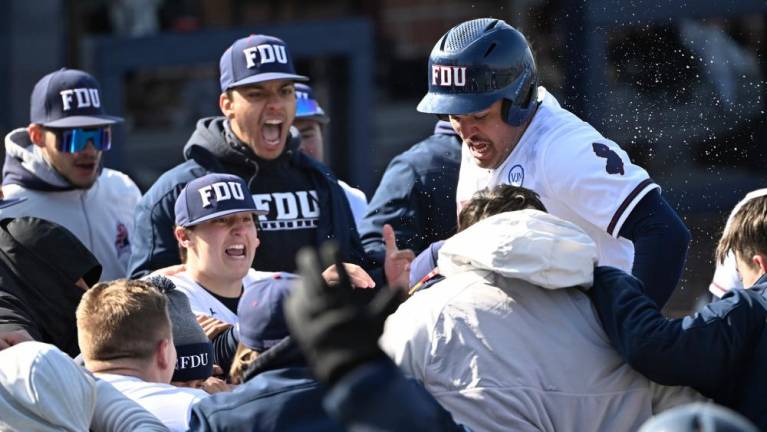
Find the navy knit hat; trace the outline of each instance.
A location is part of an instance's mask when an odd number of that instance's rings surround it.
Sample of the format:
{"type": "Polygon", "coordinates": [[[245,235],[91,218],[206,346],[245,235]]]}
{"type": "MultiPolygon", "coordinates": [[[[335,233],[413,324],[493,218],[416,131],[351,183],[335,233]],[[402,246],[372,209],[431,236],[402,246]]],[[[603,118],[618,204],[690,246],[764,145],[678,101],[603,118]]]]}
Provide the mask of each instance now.
{"type": "Polygon", "coordinates": [[[222,93],[232,88],[271,80],[286,79],[296,81],[308,81],[307,77],[296,74],[288,48],[284,41],[278,38],[266,35],[251,35],[236,41],[225,51],[220,60],[220,84],[222,93]]]}
{"type": "Polygon", "coordinates": [[[144,279],[156,287],[166,295],[168,300],[168,309],[172,327],[173,340],[177,355],[177,359],[172,381],[183,381],[204,380],[212,375],[213,367],[213,353],[212,344],[197,321],[193,312],[186,294],[176,288],[173,282],[164,276],[152,276],[144,279]]]}

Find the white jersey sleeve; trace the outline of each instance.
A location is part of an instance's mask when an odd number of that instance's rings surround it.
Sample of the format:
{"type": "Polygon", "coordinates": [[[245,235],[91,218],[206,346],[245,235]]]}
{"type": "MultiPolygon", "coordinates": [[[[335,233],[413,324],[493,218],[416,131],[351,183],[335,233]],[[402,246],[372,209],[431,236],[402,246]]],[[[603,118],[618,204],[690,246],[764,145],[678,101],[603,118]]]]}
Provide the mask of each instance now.
{"type": "Polygon", "coordinates": [[[617,238],[623,224],[638,202],[648,193],[659,186],[652,181],[644,169],[632,163],[625,151],[613,142],[595,134],[582,134],[575,132],[581,137],[572,137],[564,134],[560,135],[561,139],[554,138],[543,149],[538,168],[542,179],[543,195],[555,197],[581,218],[612,236],[617,238]]]}

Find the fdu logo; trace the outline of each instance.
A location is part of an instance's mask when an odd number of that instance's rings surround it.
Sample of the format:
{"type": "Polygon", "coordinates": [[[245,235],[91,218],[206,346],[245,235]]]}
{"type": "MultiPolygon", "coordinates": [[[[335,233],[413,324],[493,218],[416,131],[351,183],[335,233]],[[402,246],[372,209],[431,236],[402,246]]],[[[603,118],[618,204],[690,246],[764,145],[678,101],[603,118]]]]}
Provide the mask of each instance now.
{"type": "Polygon", "coordinates": [[[518,164],[511,167],[508,174],[507,183],[510,185],[519,187],[523,185],[524,179],[524,168],[518,164]]]}

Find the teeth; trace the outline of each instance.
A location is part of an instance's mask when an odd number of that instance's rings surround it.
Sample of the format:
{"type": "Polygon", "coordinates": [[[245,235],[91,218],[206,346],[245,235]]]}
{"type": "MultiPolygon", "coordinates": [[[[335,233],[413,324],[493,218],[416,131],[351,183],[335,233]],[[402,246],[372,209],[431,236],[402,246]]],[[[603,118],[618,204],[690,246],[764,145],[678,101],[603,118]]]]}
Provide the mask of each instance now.
{"type": "Polygon", "coordinates": [[[271,125],[279,125],[283,123],[281,120],[268,120],[264,123],[271,125]]]}
{"type": "Polygon", "coordinates": [[[232,245],[227,248],[231,249],[237,249],[242,250],[246,247],[242,244],[235,244],[237,245],[232,245]]]}

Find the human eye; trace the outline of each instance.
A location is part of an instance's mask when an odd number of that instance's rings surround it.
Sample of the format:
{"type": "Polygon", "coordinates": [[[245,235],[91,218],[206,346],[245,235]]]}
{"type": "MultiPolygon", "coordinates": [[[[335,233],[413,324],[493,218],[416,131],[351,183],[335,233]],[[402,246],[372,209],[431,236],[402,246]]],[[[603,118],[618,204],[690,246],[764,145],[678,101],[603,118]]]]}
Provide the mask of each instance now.
{"type": "Polygon", "coordinates": [[[283,96],[293,96],[295,93],[295,88],[291,85],[292,86],[288,86],[282,87],[280,91],[283,96]]]}

